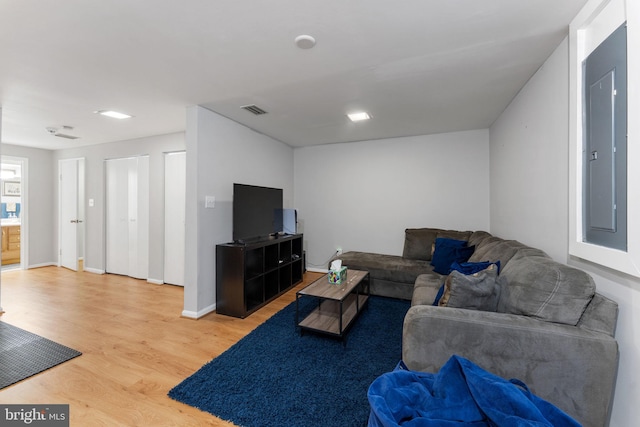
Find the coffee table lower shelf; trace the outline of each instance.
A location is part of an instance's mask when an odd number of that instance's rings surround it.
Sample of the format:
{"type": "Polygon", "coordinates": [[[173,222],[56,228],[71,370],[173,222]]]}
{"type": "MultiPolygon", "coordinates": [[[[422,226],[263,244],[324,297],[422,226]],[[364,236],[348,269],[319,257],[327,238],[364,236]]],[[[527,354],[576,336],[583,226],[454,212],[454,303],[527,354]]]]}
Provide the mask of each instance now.
{"type": "Polygon", "coordinates": [[[368,300],[368,295],[364,294],[350,294],[344,301],[326,300],[320,300],[317,307],[304,319],[297,324],[302,330],[307,330],[343,337],[359,313],[365,306],[368,300]]]}

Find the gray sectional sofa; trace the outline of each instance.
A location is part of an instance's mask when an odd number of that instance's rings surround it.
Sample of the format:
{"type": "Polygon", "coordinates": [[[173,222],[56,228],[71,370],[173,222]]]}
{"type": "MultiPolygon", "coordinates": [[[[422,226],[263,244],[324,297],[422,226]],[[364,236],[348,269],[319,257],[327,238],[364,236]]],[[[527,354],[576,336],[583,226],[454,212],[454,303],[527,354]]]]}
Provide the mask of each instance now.
{"type": "Polygon", "coordinates": [[[562,409],[585,426],[600,427],[608,425],[618,365],[618,346],[614,336],[618,312],[617,303],[597,293],[592,279],[586,272],[554,261],[542,251],[512,240],[504,240],[483,231],[474,232],[423,228],[406,230],[403,256],[398,256],[360,252],[347,252],[339,257],[347,268],[369,270],[371,294],[411,300],[412,304],[405,318],[403,332],[403,361],[413,370],[435,372],[454,354],[467,358],[487,370],[507,379],[516,378],[527,384],[532,392],[562,409]],[[495,280],[496,309],[491,311],[472,310],[473,304],[464,303],[466,291],[458,271],[445,275],[434,272],[431,262],[435,243],[439,237],[466,241],[468,246],[475,246],[469,262],[500,261],[499,273],[495,280]],[[439,289],[448,280],[447,288],[452,296],[448,306],[433,305],[439,289]]]}

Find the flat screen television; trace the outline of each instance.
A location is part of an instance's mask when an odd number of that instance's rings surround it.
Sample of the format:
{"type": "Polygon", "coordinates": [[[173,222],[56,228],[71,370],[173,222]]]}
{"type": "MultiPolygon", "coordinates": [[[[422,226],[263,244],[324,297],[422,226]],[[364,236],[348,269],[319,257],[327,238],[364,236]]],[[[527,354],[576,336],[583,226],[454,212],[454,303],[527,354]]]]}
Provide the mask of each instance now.
{"type": "Polygon", "coordinates": [[[251,240],[257,240],[274,235],[283,231],[283,220],[282,216],[283,202],[283,190],[281,189],[249,185],[234,183],[233,194],[233,241],[240,242],[251,240]]]}

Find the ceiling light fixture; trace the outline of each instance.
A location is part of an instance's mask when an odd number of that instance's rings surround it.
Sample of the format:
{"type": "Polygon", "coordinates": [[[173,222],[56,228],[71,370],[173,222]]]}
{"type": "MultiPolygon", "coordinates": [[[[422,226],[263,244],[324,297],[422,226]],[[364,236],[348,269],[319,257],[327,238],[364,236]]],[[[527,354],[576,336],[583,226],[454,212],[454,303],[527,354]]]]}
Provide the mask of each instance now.
{"type": "MultiPolygon", "coordinates": [[[[52,135],[58,137],[69,139],[76,139],[80,138],[80,137],[61,132],[60,133],[60,128],[56,127],[46,127],[47,132],[52,135]]],[[[73,131],[74,127],[72,126],[67,125],[63,125],[61,129],[68,132],[73,131]]]]}
{"type": "Polygon", "coordinates": [[[300,35],[295,38],[295,43],[298,48],[303,49],[309,49],[315,46],[316,42],[315,38],[309,35],[300,35]]]}
{"type": "Polygon", "coordinates": [[[366,112],[357,112],[353,113],[347,114],[348,118],[353,122],[356,122],[366,120],[368,120],[372,117],[366,112]]]}
{"type": "Polygon", "coordinates": [[[100,114],[109,117],[119,119],[125,119],[133,117],[133,116],[123,113],[115,111],[109,110],[98,110],[100,111],[95,111],[96,114],[100,114]]]}
{"type": "Polygon", "coordinates": [[[62,138],[74,140],[79,138],[78,136],[68,135],[70,134],[65,134],[58,132],[54,134],[54,136],[62,138]]]}

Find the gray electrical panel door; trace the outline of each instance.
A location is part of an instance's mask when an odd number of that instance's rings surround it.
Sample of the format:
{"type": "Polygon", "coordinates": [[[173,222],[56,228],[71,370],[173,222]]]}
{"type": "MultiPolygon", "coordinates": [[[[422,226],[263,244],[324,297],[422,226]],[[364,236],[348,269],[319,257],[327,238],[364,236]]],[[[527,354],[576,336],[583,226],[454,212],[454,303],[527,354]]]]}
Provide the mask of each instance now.
{"type": "Polygon", "coordinates": [[[626,52],[626,24],[619,28],[591,53],[583,63],[584,86],[584,190],[583,198],[584,240],[587,242],[627,251],[627,204],[626,200],[627,182],[627,75],[626,52]]]}

